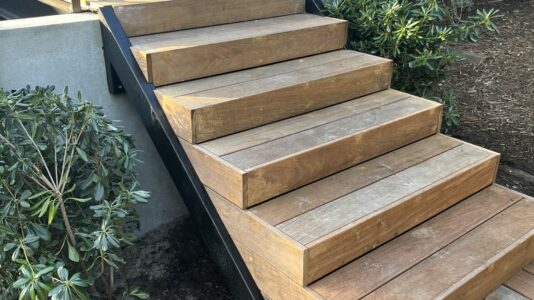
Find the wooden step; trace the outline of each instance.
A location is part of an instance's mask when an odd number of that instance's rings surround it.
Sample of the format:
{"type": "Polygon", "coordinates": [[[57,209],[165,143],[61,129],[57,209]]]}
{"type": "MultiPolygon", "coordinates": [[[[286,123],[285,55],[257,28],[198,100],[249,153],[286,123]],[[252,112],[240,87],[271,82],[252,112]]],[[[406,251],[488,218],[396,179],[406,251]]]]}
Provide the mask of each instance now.
{"type": "Polygon", "coordinates": [[[145,3],[157,0],[144,1],[134,4],[128,3],[137,1],[111,0],[109,1],[91,1],[91,6],[115,5],[114,10],[126,34],[131,37],[143,35],[224,24],[301,13],[305,12],[305,0],[271,0],[267,1],[259,0],[184,0],[160,1],[153,3],[145,3]]]}
{"type": "Polygon", "coordinates": [[[273,300],[284,299],[325,299],[334,300],[375,299],[482,299],[534,258],[534,199],[528,197],[496,185],[492,185],[416,227],[306,287],[302,286],[289,278],[275,262],[262,256],[262,252],[248,247],[234,236],[234,240],[255,280],[263,293],[273,300]]]}
{"type": "Polygon", "coordinates": [[[441,109],[439,104],[392,90],[388,90],[315,111],[193,146],[182,139],[182,144],[203,183],[238,206],[244,208],[254,205],[329,175],[438,132],[441,109]]]}
{"type": "Polygon", "coordinates": [[[296,14],[286,16],[208,27],[135,37],[130,39],[132,45],[131,50],[147,80],[157,86],[229,72],[316,54],[343,48],[346,42],[347,26],[347,21],[307,14],[296,14]]]}
{"type": "Polygon", "coordinates": [[[528,298],[517,292],[505,286],[501,286],[498,288],[485,298],[485,300],[531,300],[531,298],[528,298]]]}
{"type": "Polygon", "coordinates": [[[532,264],[522,270],[517,273],[504,284],[506,287],[521,294],[529,299],[534,299],[534,275],[532,272],[532,264]]]}
{"type": "Polygon", "coordinates": [[[192,143],[198,143],[311,111],[362,96],[387,89],[391,81],[392,61],[354,51],[340,50],[262,67],[170,85],[156,89],[155,93],[176,134],[180,137],[192,143]]]}
{"type": "Polygon", "coordinates": [[[318,279],[449,207],[489,185],[494,181],[499,158],[499,154],[441,135],[435,135],[280,196],[245,211],[240,209],[209,188],[208,192],[232,237],[261,256],[294,281],[303,285],[318,279]]]}

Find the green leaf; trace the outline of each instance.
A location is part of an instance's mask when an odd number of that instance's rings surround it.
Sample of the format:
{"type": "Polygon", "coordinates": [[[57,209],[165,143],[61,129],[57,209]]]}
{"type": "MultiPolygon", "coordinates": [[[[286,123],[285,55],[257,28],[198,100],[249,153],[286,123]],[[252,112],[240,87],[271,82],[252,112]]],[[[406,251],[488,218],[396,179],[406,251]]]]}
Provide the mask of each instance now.
{"type": "Polygon", "coordinates": [[[88,158],[86,152],[81,149],[82,148],[76,147],[76,151],[80,157],[84,162],[88,162],[88,158]]]}
{"type": "Polygon", "coordinates": [[[130,292],[130,296],[137,297],[135,298],[142,299],[149,299],[150,297],[150,295],[148,293],[140,291],[138,288],[135,288],[134,290],[130,292]]]}
{"type": "Polygon", "coordinates": [[[20,199],[21,201],[24,200],[28,199],[32,194],[31,191],[27,190],[26,190],[21,194],[20,199]]]}
{"type": "Polygon", "coordinates": [[[96,186],[94,196],[95,200],[100,201],[103,199],[104,193],[104,186],[99,182],[96,186]]]}
{"type": "Polygon", "coordinates": [[[26,285],[30,281],[29,278],[21,278],[19,279],[13,283],[13,288],[18,289],[19,289],[26,285]]]}
{"type": "Polygon", "coordinates": [[[67,269],[63,267],[60,267],[57,271],[58,276],[60,280],[65,281],[67,281],[69,278],[69,273],[67,269]]]}
{"type": "Polygon", "coordinates": [[[89,197],[85,198],[81,198],[71,197],[66,200],[73,200],[77,202],[84,203],[85,203],[93,199],[94,198],[89,197]]]}
{"type": "Polygon", "coordinates": [[[38,278],[39,277],[43,275],[47,274],[51,272],[56,268],[51,266],[49,267],[47,267],[41,270],[36,274],[38,278]]]}
{"type": "Polygon", "coordinates": [[[28,200],[32,200],[42,196],[50,192],[48,191],[44,191],[31,195],[28,199],[28,200]]]}
{"type": "Polygon", "coordinates": [[[15,243],[8,243],[4,245],[3,250],[5,252],[9,251],[16,247],[18,245],[15,243]]]}
{"type": "Polygon", "coordinates": [[[71,261],[75,262],[79,262],[80,259],[78,251],[69,243],[68,244],[68,256],[71,261]]]}
{"type": "Polygon", "coordinates": [[[52,205],[49,205],[48,212],[48,225],[51,225],[53,223],[55,216],[56,211],[56,207],[53,203],[52,205]]]}

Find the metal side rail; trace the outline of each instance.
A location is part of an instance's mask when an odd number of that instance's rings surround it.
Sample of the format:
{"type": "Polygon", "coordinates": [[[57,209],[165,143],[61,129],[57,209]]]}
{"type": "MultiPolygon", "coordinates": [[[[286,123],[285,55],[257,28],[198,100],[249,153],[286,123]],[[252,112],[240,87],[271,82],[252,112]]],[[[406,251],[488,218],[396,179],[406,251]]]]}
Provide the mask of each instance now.
{"type": "Polygon", "coordinates": [[[261,294],[209,197],[200,181],[187,156],[169,124],[154,94],[154,86],[146,82],[130,50],[131,44],[111,6],[101,7],[100,12],[102,24],[102,33],[109,90],[112,94],[126,92],[138,111],[146,128],[158,151],[169,171],[186,204],[211,255],[221,271],[227,285],[236,299],[263,299],[261,294]]]}

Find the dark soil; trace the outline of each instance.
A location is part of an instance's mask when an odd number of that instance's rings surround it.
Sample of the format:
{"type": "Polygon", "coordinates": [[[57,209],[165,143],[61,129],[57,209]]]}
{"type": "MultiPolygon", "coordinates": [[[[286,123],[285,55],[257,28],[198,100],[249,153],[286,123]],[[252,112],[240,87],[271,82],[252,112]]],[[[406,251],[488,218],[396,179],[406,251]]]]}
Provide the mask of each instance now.
{"type": "Polygon", "coordinates": [[[163,299],[206,300],[215,299],[219,300],[232,299],[222,280],[217,268],[211,260],[207,249],[203,244],[192,221],[188,218],[183,221],[162,226],[155,231],[147,234],[144,238],[136,242],[135,245],[125,250],[124,257],[128,263],[124,266],[121,286],[127,286],[130,290],[138,286],[142,291],[150,293],[151,299],[163,299]]]}
{"type": "Polygon", "coordinates": [[[458,102],[460,113],[460,126],[453,131],[453,135],[465,140],[502,153],[502,162],[504,166],[499,173],[498,182],[534,196],[534,184],[532,180],[534,172],[534,1],[477,1],[480,8],[498,8],[506,15],[497,22],[501,34],[483,36],[477,43],[457,46],[461,49],[487,58],[479,64],[467,60],[450,67],[448,83],[459,92],[458,102]]]}

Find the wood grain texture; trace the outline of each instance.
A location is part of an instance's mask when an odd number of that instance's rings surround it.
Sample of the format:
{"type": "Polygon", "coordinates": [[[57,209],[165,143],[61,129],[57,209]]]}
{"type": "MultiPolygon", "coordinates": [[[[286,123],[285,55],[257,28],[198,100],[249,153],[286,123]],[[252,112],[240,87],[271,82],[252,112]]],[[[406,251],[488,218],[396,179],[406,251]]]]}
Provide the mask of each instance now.
{"type": "Polygon", "coordinates": [[[236,205],[243,208],[244,201],[242,192],[244,183],[243,180],[243,172],[210,153],[197,151],[195,147],[186,141],[179,139],[182,146],[201,181],[205,183],[209,183],[209,187],[215,190],[228,199],[232,199],[231,201],[236,205]]]}
{"type": "Polygon", "coordinates": [[[506,189],[496,185],[492,185],[422,224],[356,260],[309,286],[326,299],[337,300],[343,300],[360,299],[432,255],[444,247],[523,198],[521,195],[512,194],[506,189]]]}
{"type": "Polygon", "coordinates": [[[350,50],[338,50],[330,52],[315,55],[273,64],[214,76],[174,84],[157,88],[156,91],[169,99],[213,89],[217,89],[225,87],[262,79],[309,68],[315,67],[320,65],[332,63],[337,61],[351,58],[355,59],[363,53],[350,50]]]}
{"type": "MultiPolygon", "coordinates": [[[[413,98],[408,98],[385,105],[372,108],[361,113],[353,114],[346,117],[339,118],[331,122],[292,134],[291,134],[228,154],[220,157],[245,171],[281,158],[312,148],[341,139],[355,132],[364,131],[392,120],[416,113],[422,110],[432,108],[428,102],[413,98]]],[[[353,106],[359,107],[359,103],[353,106]]]]}
{"type": "Polygon", "coordinates": [[[225,155],[275,140],[290,135],[296,134],[300,132],[324,125],[331,122],[393,103],[408,98],[409,95],[392,90],[386,90],[371,95],[344,102],[336,105],[291,118],[224,137],[214,140],[202,143],[202,147],[210,152],[220,156],[225,155]]]}
{"type": "Polygon", "coordinates": [[[508,280],[506,282],[504,285],[509,288],[516,291],[521,294],[529,298],[534,298],[534,275],[523,270],[521,270],[508,280]]]}
{"type": "MultiPolygon", "coordinates": [[[[316,240],[307,244],[309,248],[308,261],[308,270],[306,274],[306,282],[311,282],[342,266],[370,250],[391,239],[437,214],[487,186],[493,182],[493,176],[497,169],[498,157],[493,156],[466,167],[447,176],[430,185],[423,187],[399,200],[327,234],[316,240]]],[[[390,189],[403,189],[398,185],[392,185],[390,189]]],[[[419,169],[420,173],[425,173],[423,169],[419,169]]],[[[350,211],[351,207],[346,207],[346,211],[350,211]]],[[[323,216],[326,218],[334,216],[323,216]]]]}
{"type": "Polygon", "coordinates": [[[485,298],[485,300],[530,300],[530,299],[520,294],[515,291],[504,286],[501,286],[498,288],[485,298]]]}
{"type": "Polygon", "coordinates": [[[219,195],[208,188],[207,191],[221,218],[233,239],[238,241],[274,266],[288,277],[297,283],[303,284],[298,279],[303,277],[306,251],[305,247],[292,240],[275,228],[267,224],[248,211],[240,209],[219,195]]]}
{"type": "MultiPolygon", "coordinates": [[[[175,88],[165,87],[156,91],[159,101],[168,108],[165,112],[170,119],[177,119],[174,126],[180,126],[184,121],[189,123],[186,127],[196,129],[191,134],[193,138],[190,142],[197,143],[202,142],[318,109],[389,88],[392,73],[390,61],[373,57],[368,55],[357,55],[351,57],[315,66],[290,70],[281,74],[246,81],[172,97],[167,95],[177,94],[173,89],[179,88],[180,84],[175,88]],[[194,119],[187,119],[191,114],[194,119]]],[[[345,54],[347,51],[337,51],[333,53],[345,54]]],[[[180,127],[174,130],[179,134],[180,127]]]]}
{"type": "MultiPolygon", "coordinates": [[[[203,148],[203,144],[197,145],[188,144],[190,149],[188,153],[195,167],[201,162],[199,176],[202,182],[240,207],[248,207],[326,176],[359,163],[436,133],[438,120],[442,106],[433,102],[411,97],[405,104],[409,107],[402,108],[395,102],[375,109],[351,116],[346,129],[339,131],[329,123],[312,128],[306,133],[301,132],[284,137],[285,143],[278,143],[281,137],[270,142],[273,154],[265,150],[267,143],[256,146],[265,148],[259,153],[250,152],[251,147],[220,158],[203,148]],[[238,171],[234,176],[239,176],[241,188],[237,188],[228,179],[210,173],[209,169],[228,169],[228,164],[238,171]],[[249,164],[254,158],[258,164],[244,170],[243,163],[249,164]],[[246,159],[238,159],[235,154],[251,155],[246,159]],[[361,143],[365,143],[366,147],[358,147],[361,143]],[[381,114],[386,109],[390,114],[381,114]],[[396,109],[384,108],[392,105],[396,109]],[[397,130],[405,134],[397,135],[397,130]],[[322,131],[320,127],[328,127],[322,131]],[[299,139],[291,139],[298,135],[299,139]],[[272,161],[264,161],[267,157],[272,161]],[[263,153],[269,154],[262,158],[263,153]],[[230,155],[233,159],[227,160],[230,155]]],[[[356,101],[353,105],[359,105],[356,101]]]]}
{"type": "Polygon", "coordinates": [[[159,86],[254,67],[343,48],[346,42],[347,26],[346,21],[306,14],[294,15],[211,27],[186,30],[132,38],[132,45],[131,49],[137,59],[141,57],[151,61],[151,68],[144,71],[154,85],[159,86]]]}
{"type": "MultiPolygon", "coordinates": [[[[438,121],[441,114],[441,106],[432,106],[427,109],[373,126],[362,131],[307,149],[303,149],[295,154],[271,161],[247,170],[244,179],[246,183],[244,192],[247,196],[247,205],[251,206],[300,187],[372,158],[376,157],[393,150],[436,133],[438,121]],[[402,131],[402,135],[395,134],[402,131]]],[[[289,146],[297,146],[295,143],[289,146]]]]}
{"type": "MultiPolygon", "coordinates": [[[[431,187],[438,182],[465,169],[471,169],[476,164],[491,158],[495,158],[491,167],[495,167],[495,161],[498,161],[497,156],[489,152],[482,151],[465,144],[445,152],[419,164],[328,203],[280,224],[276,226],[294,239],[305,245],[315,241],[353,222],[380,211],[391,209],[391,205],[396,204],[400,200],[431,187]]],[[[492,177],[496,170],[486,169],[492,177]]]]}
{"type": "Polygon", "coordinates": [[[253,207],[249,209],[264,220],[273,225],[277,225],[281,223],[355,191],[406,169],[460,145],[460,141],[438,134],[356,166],[290,192],[253,207]]]}
{"type": "Polygon", "coordinates": [[[531,263],[529,264],[523,268],[525,271],[529,272],[529,273],[534,275],[534,263],[531,263]]]}
{"type": "Polygon", "coordinates": [[[277,300],[297,299],[300,300],[315,300],[324,299],[312,290],[306,287],[303,287],[289,278],[267,260],[264,259],[238,241],[234,241],[247,266],[262,293],[268,297],[268,299],[277,300]]]}
{"type": "Polygon", "coordinates": [[[118,6],[114,7],[115,12],[124,30],[129,37],[143,35],[201,27],[280,16],[304,12],[305,0],[270,0],[266,1],[254,0],[202,0],[198,1],[182,0],[174,0],[172,1],[159,1],[155,3],[144,3],[137,1],[141,3],[123,6],[125,1],[118,1],[118,6]]]}
{"type": "Polygon", "coordinates": [[[534,231],[534,199],[525,198],[520,201],[493,218],[462,237],[419,264],[373,292],[363,299],[429,299],[433,298],[442,299],[478,299],[483,298],[533,258],[534,252],[532,238],[534,231]]]}

